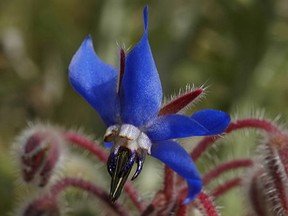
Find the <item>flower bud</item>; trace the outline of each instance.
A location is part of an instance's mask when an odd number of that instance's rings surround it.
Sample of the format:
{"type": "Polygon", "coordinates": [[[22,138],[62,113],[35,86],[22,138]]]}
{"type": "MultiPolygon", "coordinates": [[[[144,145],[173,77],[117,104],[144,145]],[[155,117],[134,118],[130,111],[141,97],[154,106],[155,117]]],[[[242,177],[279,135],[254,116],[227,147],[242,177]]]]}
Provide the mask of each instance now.
{"type": "Polygon", "coordinates": [[[251,177],[249,181],[249,200],[255,215],[288,215],[288,180],[287,176],[288,172],[288,158],[287,160],[288,152],[288,134],[284,133],[271,133],[260,147],[260,153],[258,161],[258,168],[253,170],[251,177]]]}
{"type": "Polygon", "coordinates": [[[21,170],[23,180],[27,183],[31,183],[35,184],[40,187],[44,187],[48,182],[59,160],[61,151],[61,146],[63,141],[59,133],[54,129],[50,127],[36,126],[24,131],[19,140],[18,145],[21,144],[18,148],[18,154],[21,170]]]}

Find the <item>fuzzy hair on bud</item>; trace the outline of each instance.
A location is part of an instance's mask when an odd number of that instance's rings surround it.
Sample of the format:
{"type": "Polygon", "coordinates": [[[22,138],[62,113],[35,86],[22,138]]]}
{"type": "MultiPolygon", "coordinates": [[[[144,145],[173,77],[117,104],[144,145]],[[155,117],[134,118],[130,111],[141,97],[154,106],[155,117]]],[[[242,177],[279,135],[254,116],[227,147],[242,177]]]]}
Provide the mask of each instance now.
{"type": "Polygon", "coordinates": [[[251,170],[251,174],[247,185],[248,191],[248,195],[252,209],[255,215],[269,215],[273,216],[280,215],[288,215],[288,181],[287,174],[288,162],[287,158],[288,154],[288,134],[284,133],[276,132],[274,133],[269,133],[262,143],[259,147],[259,158],[257,158],[257,170],[256,167],[251,170]]]}
{"type": "Polygon", "coordinates": [[[271,207],[273,215],[288,215],[288,192],[287,187],[288,189],[287,169],[288,165],[287,161],[288,149],[288,135],[285,133],[275,133],[270,135],[266,141],[263,146],[263,161],[266,178],[265,184],[267,201],[268,201],[271,207]]]}
{"type": "Polygon", "coordinates": [[[61,156],[63,143],[64,141],[60,133],[57,129],[47,126],[39,125],[35,125],[23,131],[19,136],[17,140],[14,145],[14,153],[16,153],[18,163],[21,170],[21,175],[24,182],[33,184],[39,187],[43,187],[47,185],[58,163],[61,156]]]}

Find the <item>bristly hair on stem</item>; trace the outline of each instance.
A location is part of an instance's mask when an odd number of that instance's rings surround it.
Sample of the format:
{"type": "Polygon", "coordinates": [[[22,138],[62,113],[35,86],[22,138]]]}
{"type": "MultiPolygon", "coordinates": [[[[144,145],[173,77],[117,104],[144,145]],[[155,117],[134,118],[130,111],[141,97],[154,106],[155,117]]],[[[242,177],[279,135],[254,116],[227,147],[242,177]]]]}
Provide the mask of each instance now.
{"type": "MultiPolygon", "coordinates": [[[[247,128],[253,128],[262,130],[266,132],[267,133],[281,133],[279,128],[270,121],[269,120],[252,118],[246,118],[248,119],[243,119],[232,122],[230,124],[226,130],[225,133],[230,133],[236,130],[247,128]]],[[[209,136],[211,137],[206,137],[201,140],[196,146],[191,153],[191,156],[195,162],[209,146],[215,142],[220,138],[222,137],[218,136],[209,136]]]]}
{"type": "Polygon", "coordinates": [[[34,216],[39,215],[46,214],[51,215],[55,215],[55,207],[60,195],[63,191],[69,187],[73,187],[76,188],[81,189],[93,195],[98,198],[104,203],[115,213],[120,216],[126,216],[130,215],[128,211],[122,206],[117,203],[111,203],[109,199],[109,195],[102,189],[96,185],[91,182],[84,180],[80,178],[67,177],[59,180],[50,187],[49,193],[43,195],[39,198],[35,200],[27,206],[24,212],[28,214],[24,215],[31,216],[31,212],[34,216]],[[45,205],[45,209],[38,209],[39,205],[36,203],[45,205]],[[53,209],[50,209],[50,205],[51,207],[53,209]]]}
{"type": "Polygon", "coordinates": [[[234,188],[241,185],[242,183],[242,179],[238,177],[236,177],[227,181],[222,184],[218,185],[217,187],[213,189],[211,195],[212,193],[212,196],[216,198],[217,197],[218,197],[224,194],[234,188]]]}
{"type": "Polygon", "coordinates": [[[212,197],[206,193],[202,191],[197,198],[197,205],[199,209],[204,216],[220,216],[220,215],[217,208],[214,203],[212,197]]]}
{"type": "Polygon", "coordinates": [[[206,185],[219,176],[224,173],[232,170],[234,171],[235,169],[251,167],[253,165],[253,161],[250,159],[236,159],[231,161],[225,162],[217,166],[210,171],[206,172],[202,177],[204,185],[206,185]]]}

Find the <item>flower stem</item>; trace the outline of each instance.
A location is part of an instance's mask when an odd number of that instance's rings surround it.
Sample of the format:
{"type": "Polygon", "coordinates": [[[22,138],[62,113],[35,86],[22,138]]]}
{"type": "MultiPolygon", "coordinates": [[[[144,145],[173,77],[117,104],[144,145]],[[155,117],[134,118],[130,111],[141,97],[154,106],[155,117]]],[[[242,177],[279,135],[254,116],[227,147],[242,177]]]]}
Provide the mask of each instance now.
{"type": "Polygon", "coordinates": [[[186,216],[187,212],[187,210],[188,206],[186,205],[181,204],[178,209],[177,214],[176,212],[176,216],[186,216]]]}
{"type": "Polygon", "coordinates": [[[234,160],[223,163],[214,168],[210,171],[203,175],[203,177],[202,177],[204,185],[210,184],[209,183],[220,175],[228,171],[237,169],[238,168],[242,168],[249,167],[253,165],[253,161],[250,159],[237,159],[239,160],[234,160]]]}
{"type": "Polygon", "coordinates": [[[177,202],[178,208],[176,212],[176,216],[186,216],[187,211],[188,209],[188,205],[184,205],[183,202],[184,201],[186,196],[187,196],[188,190],[187,192],[187,188],[183,189],[185,190],[180,190],[181,192],[179,194],[177,202]]]}
{"type": "Polygon", "coordinates": [[[145,202],[139,199],[140,197],[139,193],[138,192],[133,185],[129,182],[127,182],[124,187],[124,189],[127,194],[133,203],[140,212],[142,212],[146,209],[147,205],[145,202]]]}
{"type": "MultiPolygon", "coordinates": [[[[238,120],[237,121],[230,123],[230,124],[226,130],[225,133],[229,133],[233,131],[245,128],[252,128],[261,129],[267,132],[268,133],[281,133],[278,128],[278,127],[273,124],[273,123],[269,121],[264,119],[259,119],[250,118],[246,119],[238,120]]],[[[209,136],[211,137],[206,137],[201,140],[197,145],[195,149],[191,152],[191,156],[195,162],[198,159],[206,149],[217,140],[221,137],[219,136],[209,136]]]]}
{"type": "Polygon", "coordinates": [[[126,210],[120,205],[119,204],[110,202],[109,197],[109,196],[104,190],[90,182],[79,178],[75,178],[67,177],[58,181],[53,185],[51,187],[50,192],[50,196],[52,196],[56,200],[60,193],[64,190],[69,187],[75,187],[86,191],[92,194],[101,200],[105,203],[118,215],[122,215],[124,216],[129,215],[128,211],[126,210]]]}
{"type": "Polygon", "coordinates": [[[173,170],[172,170],[167,166],[165,166],[165,170],[164,183],[164,188],[163,190],[166,197],[166,200],[169,201],[173,198],[175,189],[175,183],[174,174],[173,170]]]}
{"type": "Polygon", "coordinates": [[[108,156],[107,152],[106,152],[101,148],[99,143],[95,141],[92,141],[81,135],[74,132],[68,131],[70,132],[65,132],[63,135],[69,143],[80,147],[87,150],[97,157],[99,160],[106,163],[108,156]]]}
{"type": "Polygon", "coordinates": [[[212,196],[216,198],[224,194],[230,190],[236,187],[241,185],[242,181],[242,179],[238,177],[234,178],[230,180],[229,180],[222,184],[216,187],[212,192],[212,196]]]}
{"type": "Polygon", "coordinates": [[[201,207],[202,213],[206,216],[218,216],[221,214],[219,214],[215,205],[211,197],[212,196],[210,196],[202,191],[198,196],[197,199],[199,202],[201,207]]]}

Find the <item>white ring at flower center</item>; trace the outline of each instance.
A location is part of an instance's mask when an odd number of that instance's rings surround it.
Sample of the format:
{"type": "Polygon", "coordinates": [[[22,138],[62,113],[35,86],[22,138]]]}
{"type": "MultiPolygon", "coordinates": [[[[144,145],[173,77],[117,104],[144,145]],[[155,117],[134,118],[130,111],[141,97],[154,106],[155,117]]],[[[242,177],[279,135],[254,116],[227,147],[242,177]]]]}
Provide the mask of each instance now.
{"type": "MultiPolygon", "coordinates": [[[[132,151],[138,150],[139,148],[147,150],[148,154],[152,153],[151,152],[151,148],[152,144],[148,136],[136,127],[130,124],[125,124],[121,125],[114,125],[107,128],[106,132],[104,137],[108,137],[112,135],[115,141],[116,142],[117,142],[118,138],[126,138],[128,142],[125,142],[126,147],[130,149],[132,151]]],[[[121,142],[120,142],[120,145],[124,145],[121,142]]],[[[119,143],[115,143],[118,144],[119,144],[119,143]]]]}

